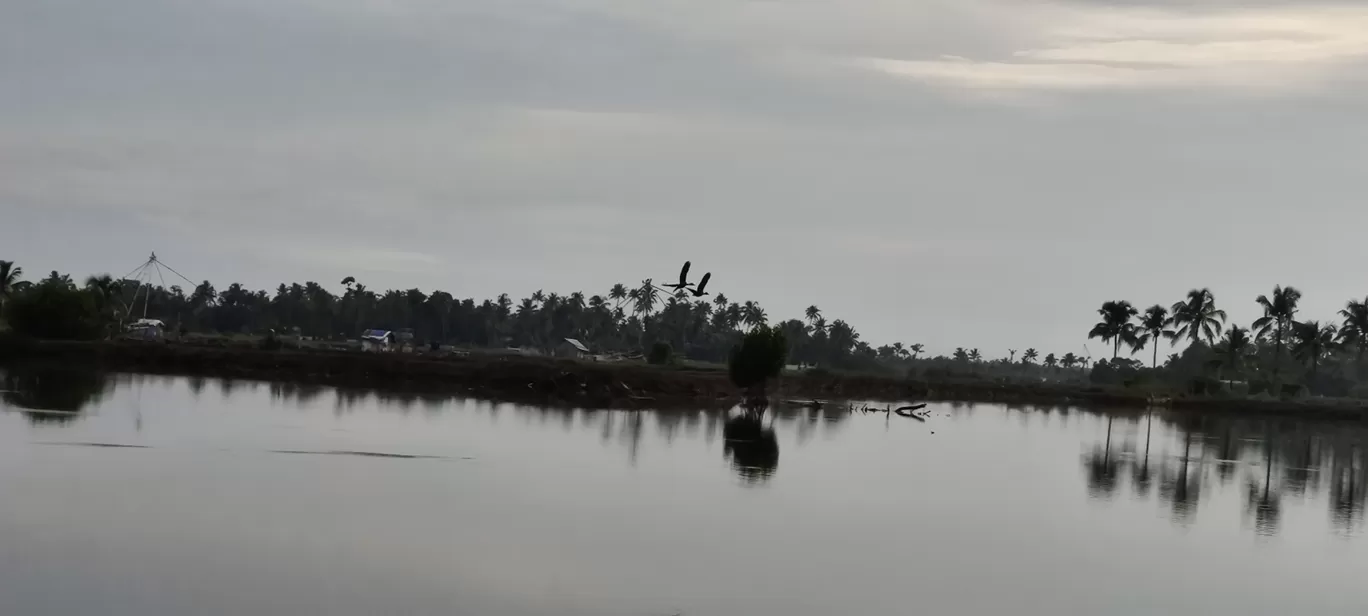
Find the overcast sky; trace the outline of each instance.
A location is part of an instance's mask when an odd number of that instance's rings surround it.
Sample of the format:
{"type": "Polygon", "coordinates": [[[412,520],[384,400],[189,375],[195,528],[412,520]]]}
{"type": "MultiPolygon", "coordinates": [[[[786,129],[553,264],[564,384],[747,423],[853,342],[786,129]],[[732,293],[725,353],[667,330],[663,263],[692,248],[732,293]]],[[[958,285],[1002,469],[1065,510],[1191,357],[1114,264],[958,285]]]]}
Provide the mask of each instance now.
{"type": "Polygon", "coordinates": [[[1193,286],[1209,286],[1236,322],[1258,317],[1253,299],[1280,283],[1303,289],[1305,318],[1331,318],[1348,298],[1368,296],[1368,6],[1361,2],[1174,0],[144,0],[8,0],[0,8],[0,258],[17,260],[33,279],[52,269],[84,274],[133,270],[152,249],[191,278],[269,288],[281,281],[317,280],[335,289],[350,274],[374,289],[419,287],[479,298],[546,291],[603,293],[614,283],[669,278],[687,258],[732,300],[758,300],[773,319],[798,316],[809,303],[851,323],[872,343],[921,342],[937,353],[965,345],[996,357],[1010,348],[1080,353],[1101,301],[1172,304],[1193,286]]]}

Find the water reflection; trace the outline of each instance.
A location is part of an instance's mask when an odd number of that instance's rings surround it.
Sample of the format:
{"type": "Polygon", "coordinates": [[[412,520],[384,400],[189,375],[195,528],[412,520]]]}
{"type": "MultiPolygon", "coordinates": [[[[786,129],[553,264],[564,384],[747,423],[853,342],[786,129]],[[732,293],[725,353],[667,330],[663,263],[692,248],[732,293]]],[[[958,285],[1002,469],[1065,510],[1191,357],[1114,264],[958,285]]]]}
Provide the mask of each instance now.
{"type": "Polygon", "coordinates": [[[732,468],[744,482],[751,484],[761,483],[772,477],[777,469],[779,458],[779,449],[777,437],[773,428],[765,425],[763,417],[745,411],[728,420],[724,426],[723,431],[725,441],[724,454],[730,459],[732,468]]]}
{"type": "MultiPolygon", "coordinates": [[[[955,424],[999,427],[999,451],[1007,441],[1032,432],[1081,447],[1081,461],[1070,459],[1064,472],[1090,500],[1118,508],[1130,503],[1151,503],[1161,516],[1182,527],[1191,527],[1206,509],[1229,511],[1223,524],[1241,524],[1264,536],[1283,532],[1291,509],[1314,506],[1337,533],[1351,535],[1362,531],[1368,497],[1367,426],[1351,422],[1323,422],[1171,412],[1104,412],[1067,407],[1034,407],[960,403],[943,404],[931,424],[899,423],[897,418],[851,415],[843,403],[823,409],[777,406],[759,416],[723,409],[660,411],[605,410],[513,404],[417,391],[375,391],[221,379],[111,376],[59,367],[11,368],[3,374],[4,405],[34,425],[87,428],[96,421],[78,421],[111,396],[115,388],[139,401],[117,410],[134,414],[135,427],[141,432],[144,405],[152,416],[159,403],[149,393],[183,387],[197,401],[209,390],[207,403],[231,399],[234,404],[268,394],[276,413],[309,408],[344,419],[367,419],[377,414],[449,419],[453,414],[472,412],[497,422],[551,427],[568,435],[586,433],[614,451],[627,466],[636,469],[658,449],[693,449],[715,461],[720,453],[731,475],[745,485],[765,485],[777,475],[781,448],[790,457],[841,439],[899,439],[898,433],[928,433],[955,424]],[[1211,502],[1226,502],[1230,507],[1211,507],[1211,502]]],[[[983,481],[974,471],[998,464],[1020,464],[1035,460],[986,457],[957,459],[966,480],[983,481]]],[[[1053,471],[1042,471],[1031,480],[1055,480],[1053,471]]],[[[1021,456],[1037,455],[1027,448],[1021,456]]]]}
{"type": "Polygon", "coordinates": [[[1119,492],[1118,481],[1128,475],[1133,500],[1158,499],[1176,525],[1190,525],[1212,491],[1242,484],[1245,516],[1258,535],[1278,535],[1289,499],[1305,504],[1328,492],[1325,505],[1335,530],[1349,535],[1362,529],[1368,497],[1368,475],[1363,445],[1368,439],[1368,430],[1358,423],[1292,421],[1287,419],[1207,415],[1155,411],[1136,418],[1108,412],[1097,418],[1105,424],[1105,431],[1089,444],[1082,465],[1088,497],[1107,502],[1119,492]],[[1117,456],[1115,439],[1122,422],[1144,442],[1134,444],[1135,455],[1117,456]],[[1173,454],[1155,453],[1156,439],[1160,446],[1173,447],[1173,454]],[[1152,490],[1156,466],[1158,470],[1158,491],[1152,490]]]}
{"type": "Polygon", "coordinates": [[[64,425],[76,421],[87,407],[100,401],[112,388],[111,380],[105,374],[56,366],[25,366],[5,368],[0,379],[3,400],[5,404],[20,411],[30,423],[37,425],[64,425]]]}

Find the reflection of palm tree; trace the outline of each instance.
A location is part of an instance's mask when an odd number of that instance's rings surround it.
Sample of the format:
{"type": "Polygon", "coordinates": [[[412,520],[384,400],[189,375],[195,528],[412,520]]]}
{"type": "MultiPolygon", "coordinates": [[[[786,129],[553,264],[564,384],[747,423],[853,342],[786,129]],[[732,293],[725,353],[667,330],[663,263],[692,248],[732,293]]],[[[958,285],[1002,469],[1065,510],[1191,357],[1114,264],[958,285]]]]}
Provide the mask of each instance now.
{"type": "Polygon", "coordinates": [[[59,368],[20,368],[9,368],[3,379],[3,399],[6,404],[26,411],[25,416],[33,423],[68,423],[76,419],[84,408],[99,401],[109,389],[111,384],[107,377],[97,372],[59,368]]]}
{"type": "Polygon", "coordinates": [[[1344,456],[1337,452],[1332,461],[1330,483],[1332,518],[1336,526],[1347,532],[1351,532],[1362,523],[1365,506],[1365,499],[1368,499],[1368,474],[1365,470],[1359,447],[1353,446],[1344,456]]]}
{"type": "Polygon", "coordinates": [[[1148,460],[1150,451],[1152,428],[1153,410],[1146,414],[1147,422],[1145,449],[1140,466],[1134,469],[1132,477],[1132,486],[1136,494],[1140,496],[1144,496],[1148,494],[1151,486],[1153,478],[1148,465],[1148,460]]]}
{"type": "Polygon", "coordinates": [[[1200,499],[1200,472],[1189,475],[1189,469],[1194,431],[1190,425],[1184,427],[1185,448],[1180,462],[1177,476],[1165,478],[1162,491],[1171,504],[1174,522],[1184,522],[1190,520],[1195,513],[1197,505],[1200,499]]]}
{"type": "Polygon", "coordinates": [[[724,456],[731,457],[732,467],[743,480],[751,484],[761,483],[773,476],[777,468],[779,453],[777,438],[772,428],[766,428],[761,418],[755,414],[745,413],[727,421],[723,428],[724,440],[724,456]]]}
{"type": "Polygon", "coordinates": [[[1095,499],[1109,499],[1114,495],[1117,485],[1118,465],[1110,456],[1110,447],[1113,422],[1114,418],[1109,415],[1107,419],[1107,432],[1104,446],[1099,452],[1096,447],[1087,459],[1087,473],[1089,496],[1095,499]]]}
{"type": "Polygon", "coordinates": [[[1256,532],[1262,535],[1273,535],[1277,533],[1281,510],[1280,494],[1271,492],[1271,480],[1273,464],[1274,434],[1270,426],[1266,431],[1265,442],[1265,475],[1262,490],[1257,483],[1251,482],[1248,492],[1247,506],[1255,515],[1256,532]]]}

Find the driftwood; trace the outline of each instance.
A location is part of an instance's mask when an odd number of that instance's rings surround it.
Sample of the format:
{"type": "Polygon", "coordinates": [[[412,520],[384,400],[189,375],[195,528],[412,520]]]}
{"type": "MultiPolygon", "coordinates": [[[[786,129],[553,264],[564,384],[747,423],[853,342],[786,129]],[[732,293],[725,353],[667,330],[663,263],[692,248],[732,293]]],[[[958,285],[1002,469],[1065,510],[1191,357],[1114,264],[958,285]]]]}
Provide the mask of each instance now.
{"type": "Polygon", "coordinates": [[[920,404],[905,406],[894,410],[894,412],[903,417],[911,418],[920,421],[925,422],[926,418],[916,412],[924,408],[928,405],[925,403],[920,404]]]}

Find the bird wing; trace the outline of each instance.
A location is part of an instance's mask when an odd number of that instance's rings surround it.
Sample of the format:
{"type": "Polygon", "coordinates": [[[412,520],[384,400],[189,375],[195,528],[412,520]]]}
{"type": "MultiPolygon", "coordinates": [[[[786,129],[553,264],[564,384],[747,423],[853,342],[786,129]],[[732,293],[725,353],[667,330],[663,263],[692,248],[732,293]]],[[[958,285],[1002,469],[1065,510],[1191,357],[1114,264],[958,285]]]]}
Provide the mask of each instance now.
{"type": "Polygon", "coordinates": [[[691,265],[691,261],[686,261],[682,268],[680,272],[680,278],[679,282],[680,286],[688,286],[687,278],[691,265]]]}
{"type": "Polygon", "coordinates": [[[696,291],[700,293],[703,292],[709,281],[711,276],[711,272],[707,272],[702,278],[697,287],[696,291]]]}

